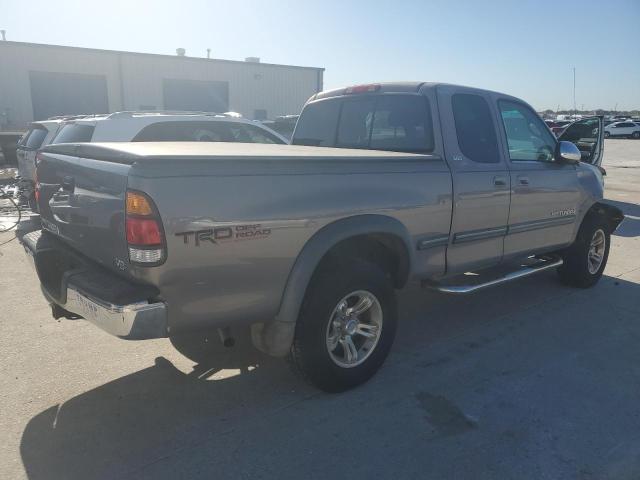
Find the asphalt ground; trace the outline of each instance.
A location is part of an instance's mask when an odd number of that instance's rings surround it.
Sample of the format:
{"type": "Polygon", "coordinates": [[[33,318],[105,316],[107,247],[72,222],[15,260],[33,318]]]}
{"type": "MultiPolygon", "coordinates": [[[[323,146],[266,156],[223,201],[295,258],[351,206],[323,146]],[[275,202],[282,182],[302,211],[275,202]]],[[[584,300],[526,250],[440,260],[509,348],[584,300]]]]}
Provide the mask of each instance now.
{"type": "Polygon", "coordinates": [[[613,238],[608,266],[600,283],[589,291],[563,287],[552,271],[462,298],[435,294],[413,286],[400,293],[401,315],[397,339],[386,365],[368,384],[344,394],[328,395],[308,386],[292,374],[283,361],[259,354],[240,339],[238,348],[226,350],[213,338],[204,347],[195,340],[178,345],[196,362],[178,352],[168,340],[129,342],[114,338],[83,321],[53,320],[18,241],[0,247],[0,479],[254,478],[301,479],[317,478],[446,479],[640,479],[640,140],[607,140],[605,145],[606,197],[624,210],[628,218],[613,238]]]}

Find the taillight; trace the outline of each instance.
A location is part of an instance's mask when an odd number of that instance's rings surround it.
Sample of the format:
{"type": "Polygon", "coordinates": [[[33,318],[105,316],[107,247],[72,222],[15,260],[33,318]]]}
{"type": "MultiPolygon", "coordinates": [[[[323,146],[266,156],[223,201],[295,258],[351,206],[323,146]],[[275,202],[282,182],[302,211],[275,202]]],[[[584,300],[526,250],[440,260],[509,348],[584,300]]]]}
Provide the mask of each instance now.
{"type": "Polygon", "coordinates": [[[136,191],[128,190],[126,194],[126,236],[129,253],[129,258],[132,263],[141,264],[149,266],[161,264],[166,258],[166,244],[161,221],[157,210],[153,202],[146,194],[136,191]]]}

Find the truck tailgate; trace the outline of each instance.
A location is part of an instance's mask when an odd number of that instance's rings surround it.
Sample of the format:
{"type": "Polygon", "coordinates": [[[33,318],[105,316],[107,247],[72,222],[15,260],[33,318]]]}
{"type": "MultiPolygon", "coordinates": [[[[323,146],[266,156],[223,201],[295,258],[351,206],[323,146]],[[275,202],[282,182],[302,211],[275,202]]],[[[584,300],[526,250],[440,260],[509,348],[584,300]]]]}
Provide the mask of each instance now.
{"type": "Polygon", "coordinates": [[[128,260],[128,254],[125,230],[125,200],[127,185],[127,176],[131,164],[86,158],[82,158],[71,155],[45,152],[39,156],[38,177],[40,192],[39,204],[43,229],[50,231],[77,250],[94,260],[113,270],[128,260]]]}

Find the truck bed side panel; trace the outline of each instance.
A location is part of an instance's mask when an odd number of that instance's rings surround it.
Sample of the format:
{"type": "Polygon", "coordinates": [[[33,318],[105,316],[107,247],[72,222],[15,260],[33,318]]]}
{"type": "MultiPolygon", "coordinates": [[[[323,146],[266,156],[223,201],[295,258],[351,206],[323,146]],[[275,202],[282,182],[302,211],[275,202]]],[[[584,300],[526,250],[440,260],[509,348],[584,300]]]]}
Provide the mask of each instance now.
{"type": "Polygon", "coordinates": [[[132,267],[132,275],[158,286],[168,304],[170,329],[173,333],[183,330],[242,322],[270,321],[277,313],[286,281],[298,254],[309,239],[322,227],[336,220],[365,213],[391,216],[404,224],[410,233],[414,257],[413,274],[417,276],[443,274],[445,245],[417,249],[420,242],[449,236],[451,209],[451,177],[446,165],[439,157],[424,157],[404,161],[399,158],[343,160],[331,163],[306,159],[296,163],[262,162],[238,167],[237,162],[210,164],[185,160],[177,170],[175,163],[180,160],[133,165],[129,180],[129,187],[147,192],[154,200],[161,214],[167,238],[168,258],[164,265],[152,268],[132,267]]]}

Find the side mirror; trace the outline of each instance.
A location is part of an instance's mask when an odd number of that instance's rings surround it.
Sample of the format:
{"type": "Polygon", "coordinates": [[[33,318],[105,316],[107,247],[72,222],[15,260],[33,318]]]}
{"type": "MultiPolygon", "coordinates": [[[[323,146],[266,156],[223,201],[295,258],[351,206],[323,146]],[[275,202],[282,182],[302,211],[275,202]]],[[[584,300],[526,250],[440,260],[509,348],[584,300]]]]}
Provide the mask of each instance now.
{"type": "Polygon", "coordinates": [[[561,162],[571,164],[575,164],[579,163],[582,157],[580,150],[572,142],[564,141],[560,141],[557,150],[556,159],[561,162]]]}

